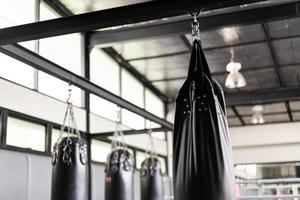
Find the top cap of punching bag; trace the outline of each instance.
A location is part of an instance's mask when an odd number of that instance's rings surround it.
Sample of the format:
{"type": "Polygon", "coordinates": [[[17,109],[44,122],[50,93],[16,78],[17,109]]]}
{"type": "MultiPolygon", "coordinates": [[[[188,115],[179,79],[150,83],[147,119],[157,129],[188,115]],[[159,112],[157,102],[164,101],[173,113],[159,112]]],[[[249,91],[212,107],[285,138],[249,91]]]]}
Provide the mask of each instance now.
{"type": "Polygon", "coordinates": [[[161,164],[157,157],[149,157],[144,160],[141,165],[141,176],[147,176],[145,175],[155,176],[156,174],[161,175],[162,173],[161,168],[161,164]]]}

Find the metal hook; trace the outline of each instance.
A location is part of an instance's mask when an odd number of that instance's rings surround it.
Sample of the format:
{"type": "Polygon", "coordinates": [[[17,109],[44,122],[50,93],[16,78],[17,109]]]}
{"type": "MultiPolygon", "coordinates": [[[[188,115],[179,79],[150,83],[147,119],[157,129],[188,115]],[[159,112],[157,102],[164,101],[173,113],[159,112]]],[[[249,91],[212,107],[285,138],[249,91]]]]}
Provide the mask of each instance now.
{"type": "Polygon", "coordinates": [[[193,41],[198,40],[200,40],[200,34],[199,23],[197,19],[197,17],[201,12],[203,10],[199,9],[195,12],[189,10],[190,15],[193,17],[192,28],[192,37],[193,41]]]}
{"type": "Polygon", "coordinates": [[[72,86],[71,82],[69,82],[68,91],[68,95],[67,102],[68,104],[72,104],[72,86]]]}
{"type": "Polygon", "coordinates": [[[118,107],[116,120],[115,121],[117,124],[121,122],[121,107],[118,107]]]}

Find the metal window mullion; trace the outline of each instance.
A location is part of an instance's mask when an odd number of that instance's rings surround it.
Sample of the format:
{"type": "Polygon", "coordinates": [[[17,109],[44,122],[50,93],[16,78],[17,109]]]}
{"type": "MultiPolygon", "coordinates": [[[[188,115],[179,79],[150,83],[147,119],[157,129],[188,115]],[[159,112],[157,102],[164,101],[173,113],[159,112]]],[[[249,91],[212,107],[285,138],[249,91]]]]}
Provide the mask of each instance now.
{"type": "Polygon", "coordinates": [[[7,131],[7,122],[8,114],[7,110],[3,109],[1,111],[0,119],[1,119],[0,123],[1,139],[0,137],[1,141],[0,139],[1,145],[1,147],[4,148],[6,147],[6,143],[7,131]]]}

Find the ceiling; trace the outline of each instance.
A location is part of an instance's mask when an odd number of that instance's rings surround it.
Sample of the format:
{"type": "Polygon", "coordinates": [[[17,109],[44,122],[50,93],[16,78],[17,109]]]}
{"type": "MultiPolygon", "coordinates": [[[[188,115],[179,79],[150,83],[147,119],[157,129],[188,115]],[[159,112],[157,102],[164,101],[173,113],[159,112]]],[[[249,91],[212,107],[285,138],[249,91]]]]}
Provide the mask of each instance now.
{"type": "MultiPolygon", "coordinates": [[[[241,92],[250,92],[281,88],[293,88],[299,86],[300,80],[300,18],[292,18],[288,17],[270,21],[263,21],[252,23],[222,26],[204,31],[200,32],[202,44],[208,64],[213,75],[223,87],[226,94],[238,94],[241,92]],[[247,82],[247,86],[239,89],[229,89],[224,86],[227,73],[225,68],[231,57],[231,51],[234,53],[235,61],[242,63],[242,72],[247,82]]],[[[170,99],[174,99],[186,76],[188,68],[191,45],[191,35],[188,33],[170,34],[161,36],[140,38],[135,40],[117,42],[109,45],[115,50],[134,68],[162,93],[170,99]]],[[[300,121],[300,101],[294,101],[284,100],[284,101],[273,103],[264,103],[264,110],[263,112],[266,123],[272,123],[296,121],[300,121]]],[[[59,1],[75,14],[100,10],[138,3],[145,2],[145,0],[115,1],[87,1],[61,0],[59,1]]],[[[229,126],[251,125],[252,109],[253,105],[235,105],[228,107],[229,126]]]]}

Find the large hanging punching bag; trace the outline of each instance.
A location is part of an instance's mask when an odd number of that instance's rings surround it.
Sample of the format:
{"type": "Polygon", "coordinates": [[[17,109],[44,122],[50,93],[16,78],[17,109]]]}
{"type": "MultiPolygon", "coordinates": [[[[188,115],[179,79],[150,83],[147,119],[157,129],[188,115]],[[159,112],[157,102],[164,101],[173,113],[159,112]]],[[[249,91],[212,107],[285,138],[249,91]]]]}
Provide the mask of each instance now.
{"type": "Polygon", "coordinates": [[[112,152],[108,155],[105,172],[105,200],[133,200],[133,157],[130,152],[126,148],[123,134],[120,130],[120,124],[118,121],[112,144],[112,152]],[[122,141],[120,142],[119,137],[122,141]]]}
{"type": "Polygon", "coordinates": [[[163,183],[163,178],[161,168],[161,164],[159,160],[157,158],[155,154],[154,147],[153,139],[151,135],[152,131],[150,128],[149,133],[149,138],[151,146],[149,151],[145,154],[149,156],[142,162],[141,167],[140,177],[141,185],[141,200],[163,200],[164,198],[163,183]]]}
{"type": "Polygon", "coordinates": [[[222,88],[211,76],[210,71],[199,40],[195,39],[193,45],[188,76],[178,94],[176,101],[176,110],[174,126],[174,151],[173,155],[174,167],[174,192],[175,200],[181,200],[185,199],[194,200],[236,200],[235,189],[234,172],[231,147],[228,132],[228,126],[226,116],[225,103],[222,88]]]}
{"type": "Polygon", "coordinates": [[[77,129],[73,111],[72,105],[68,100],[68,105],[64,120],[63,126],[61,130],[60,136],[58,140],[55,144],[53,148],[52,157],[52,181],[51,200],[88,200],[88,185],[89,181],[88,176],[88,165],[87,146],[85,141],[81,138],[79,130],[77,129]],[[67,137],[62,137],[62,134],[66,127],[66,121],[69,121],[69,126],[67,129],[67,137]],[[69,119],[67,119],[69,115],[69,119]]]}

